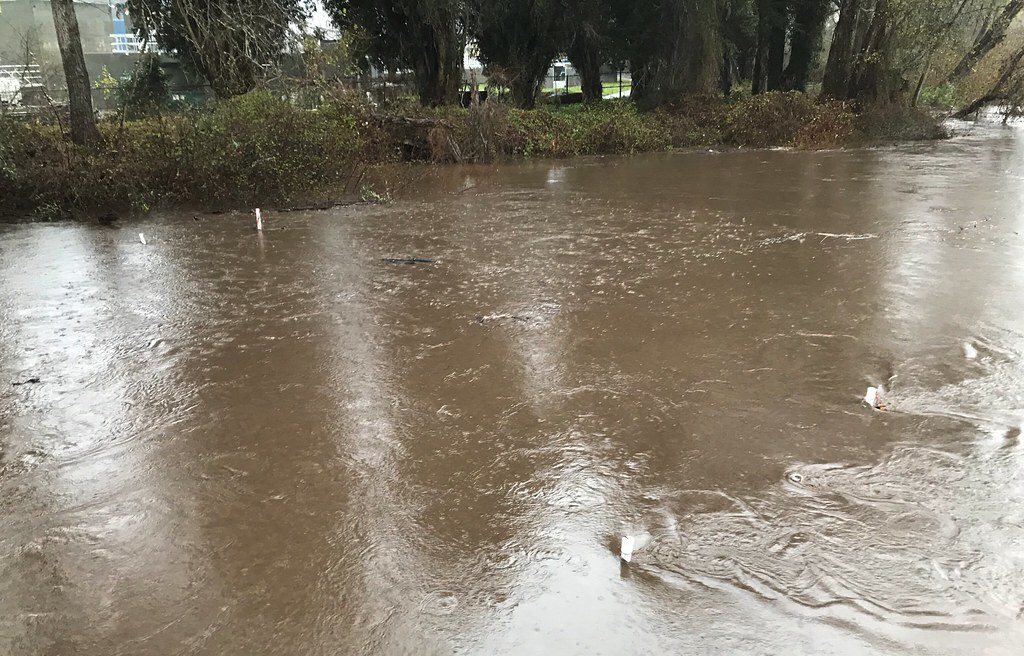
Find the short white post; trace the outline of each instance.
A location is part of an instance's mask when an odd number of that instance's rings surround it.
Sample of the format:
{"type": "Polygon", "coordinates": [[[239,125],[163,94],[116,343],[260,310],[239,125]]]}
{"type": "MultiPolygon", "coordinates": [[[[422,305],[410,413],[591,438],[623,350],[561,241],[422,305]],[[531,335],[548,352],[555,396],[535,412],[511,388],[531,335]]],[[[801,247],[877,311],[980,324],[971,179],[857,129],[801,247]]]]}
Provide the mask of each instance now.
{"type": "Polygon", "coordinates": [[[635,538],[632,536],[625,536],[621,538],[620,555],[621,560],[627,563],[631,562],[632,557],[635,546],[635,538]]]}
{"type": "Polygon", "coordinates": [[[260,208],[255,208],[256,225],[257,231],[262,232],[263,230],[263,226],[260,208]]]}

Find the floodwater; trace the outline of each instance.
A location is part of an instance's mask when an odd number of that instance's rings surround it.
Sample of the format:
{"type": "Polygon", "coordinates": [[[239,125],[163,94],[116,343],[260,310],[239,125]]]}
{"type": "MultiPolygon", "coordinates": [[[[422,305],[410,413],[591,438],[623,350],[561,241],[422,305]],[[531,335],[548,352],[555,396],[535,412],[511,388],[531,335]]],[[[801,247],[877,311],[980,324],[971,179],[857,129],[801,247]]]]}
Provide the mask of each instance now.
{"type": "Polygon", "coordinates": [[[1020,654],[1024,629],[1024,130],[990,126],[942,143],[859,151],[687,153],[433,170],[394,204],[264,216],[267,231],[258,237],[249,215],[168,214],[114,228],[71,224],[0,226],[0,655],[105,654],[1020,654]],[[867,386],[886,386],[888,412],[860,404],[867,386]],[[617,558],[622,535],[636,536],[638,548],[629,566],[617,558]]]}

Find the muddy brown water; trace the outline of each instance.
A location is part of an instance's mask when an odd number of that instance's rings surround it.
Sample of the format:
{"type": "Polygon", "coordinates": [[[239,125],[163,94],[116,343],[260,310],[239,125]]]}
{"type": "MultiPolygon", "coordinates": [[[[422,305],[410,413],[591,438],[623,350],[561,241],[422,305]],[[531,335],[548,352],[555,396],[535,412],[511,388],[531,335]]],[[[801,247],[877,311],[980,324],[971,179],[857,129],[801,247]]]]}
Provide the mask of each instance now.
{"type": "Polygon", "coordinates": [[[266,232],[257,237],[247,215],[168,214],[114,228],[68,224],[0,226],[0,654],[1020,654],[1024,629],[1024,131],[990,126],[943,143],[864,151],[686,153],[432,170],[414,193],[394,204],[265,216],[266,232]],[[890,412],[875,412],[859,404],[867,385],[887,385],[890,412]],[[640,547],[629,567],[617,559],[622,535],[636,535],[640,547]]]}

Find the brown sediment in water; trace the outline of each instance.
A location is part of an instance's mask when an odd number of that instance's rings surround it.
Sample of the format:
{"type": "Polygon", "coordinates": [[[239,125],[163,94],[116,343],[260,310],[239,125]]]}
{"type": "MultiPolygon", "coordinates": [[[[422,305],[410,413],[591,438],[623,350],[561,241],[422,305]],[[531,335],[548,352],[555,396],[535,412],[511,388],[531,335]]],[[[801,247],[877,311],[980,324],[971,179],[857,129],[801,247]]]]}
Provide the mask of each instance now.
{"type": "Polygon", "coordinates": [[[123,229],[69,224],[0,226],[0,654],[556,653],[1013,653],[1024,637],[1024,472],[1019,444],[1024,327],[1018,317],[1024,279],[1020,205],[1024,142],[1013,130],[994,130],[937,144],[869,151],[676,154],[436,169],[393,204],[266,215],[262,237],[243,213],[193,221],[190,214],[163,214],[123,229]],[[859,403],[867,386],[885,384],[892,411],[878,414],[859,403]],[[639,537],[631,565],[621,566],[617,551],[622,534],[639,537]]]}

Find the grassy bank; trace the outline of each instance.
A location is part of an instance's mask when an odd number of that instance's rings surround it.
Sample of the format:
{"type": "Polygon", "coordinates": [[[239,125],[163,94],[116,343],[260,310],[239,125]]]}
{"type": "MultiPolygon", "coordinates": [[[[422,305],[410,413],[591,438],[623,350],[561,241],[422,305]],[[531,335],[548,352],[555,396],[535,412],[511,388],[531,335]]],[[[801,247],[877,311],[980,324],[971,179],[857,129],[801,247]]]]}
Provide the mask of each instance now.
{"type": "Polygon", "coordinates": [[[365,194],[363,172],[378,164],[407,160],[468,162],[537,157],[566,157],[714,146],[823,148],[942,137],[942,129],[924,113],[888,107],[856,114],[841,104],[819,104],[803,94],[769,94],[732,100],[691,98],[655,112],[641,113],[629,101],[607,101],[591,106],[549,106],[526,112],[493,102],[469,109],[424,110],[410,107],[382,114],[362,102],[341,98],[311,110],[301,109],[266,92],[255,92],[203,110],[100,123],[104,144],[91,150],[69,144],[58,126],[0,117],[0,215],[39,219],[79,217],[109,212],[143,212],[158,206],[226,206],[265,203],[282,205],[365,194]]]}

